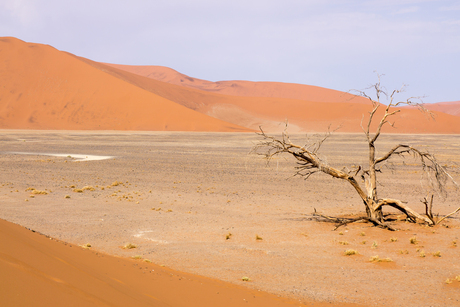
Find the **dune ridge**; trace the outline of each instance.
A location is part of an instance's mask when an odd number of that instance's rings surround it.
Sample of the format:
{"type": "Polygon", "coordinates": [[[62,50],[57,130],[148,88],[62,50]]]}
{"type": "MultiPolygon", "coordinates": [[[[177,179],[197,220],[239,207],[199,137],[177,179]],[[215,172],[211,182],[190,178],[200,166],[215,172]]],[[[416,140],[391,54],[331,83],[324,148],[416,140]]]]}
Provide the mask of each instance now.
{"type": "MultiPolygon", "coordinates": [[[[340,127],[340,132],[362,132],[361,123],[365,122],[371,107],[366,99],[337,91],[313,86],[271,82],[227,81],[213,82],[192,78],[166,67],[154,66],[132,66],[100,63],[65,52],[59,51],[48,45],[27,43],[15,38],[5,37],[0,39],[0,81],[3,86],[0,90],[0,128],[5,129],[114,130],[187,131],[245,132],[258,130],[261,125],[266,132],[281,131],[288,120],[290,133],[322,132],[340,127]]],[[[460,124],[455,103],[449,105],[452,114],[442,113],[443,104],[432,110],[436,120],[429,120],[427,116],[414,109],[406,109],[392,118],[396,123],[394,127],[386,126],[383,132],[400,133],[429,133],[460,134],[460,124]]]]}
{"type": "Polygon", "coordinates": [[[321,102],[341,102],[368,103],[367,99],[353,95],[352,94],[322,87],[309,85],[277,82],[256,82],[239,80],[214,82],[190,77],[175,70],[164,66],[139,66],[103,63],[106,65],[142,76],[176,85],[232,96],[257,97],[263,97],[282,98],[321,102]]]}
{"type": "Polygon", "coordinates": [[[19,129],[101,130],[151,130],[184,131],[251,131],[248,129],[204,115],[114,77],[85,63],[75,56],[46,45],[27,43],[15,38],[0,38],[0,47],[0,82],[3,86],[0,90],[0,128],[19,129]]]}
{"type": "Polygon", "coordinates": [[[426,107],[428,109],[434,111],[442,112],[448,114],[458,116],[460,116],[460,101],[453,101],[449,102],[440,102],[432,104],[427,104],[426,107]]]}
{"type": "MultiPolygon", "coordinates": [[[[133,66],[98,63],[111,67],[111,72],[145,89],[204,114],[256,130],[261,126],[266,131],[280,131],[284,126],[284,122],[289,121],[289,129],[292,133],[305,132],[322,132],[340,127],[339,132],[362,132],[361,123],[364,115],[365,121],[370,109],[370,105],[367,99],[342,92],[316,87],[293,84],[262,82],[234,81],[222,81],[226,84],[233,83],[246,85],[244,94],[237,97],[237,86],[222,87],[223,82],[213,82],[191,78],[171,69],[159,66],[133,66]],[[161,92],[159,86],[154,84],[164,81],[170,83],[169,88],[163,87],[161,92]],[[294,99],[286,97],[310,97],[317,100],[294,99]],[[298,89],[290,96],[285,94],[292,88],[298,89]],[[265,91],[260,90],[274,84],[273,89],[265,91]],[[252,85],[252,89],[247,84],[252,85]]],[[[406,109],[394,117],[395,127],[385,127],[383,131],[393,133],[460,133],[460,127],[457,117],[434,110],[435,120],[415,109],[406,109]]],[[[379,110],[378,115],[382,115],[384,110],[379,110]]]]}

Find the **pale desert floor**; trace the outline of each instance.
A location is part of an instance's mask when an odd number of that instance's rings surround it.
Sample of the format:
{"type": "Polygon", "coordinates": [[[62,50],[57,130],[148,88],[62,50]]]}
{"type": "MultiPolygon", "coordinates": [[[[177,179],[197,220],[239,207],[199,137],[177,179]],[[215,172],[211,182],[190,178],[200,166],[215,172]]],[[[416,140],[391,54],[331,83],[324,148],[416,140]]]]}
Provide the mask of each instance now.
{"type": "MultiPolygon", "coordinates": [[[[210,277],[300,300],[338,303],[345,302],[374,306],[460,306],[460,282],[454,281],[460,272],[460,214],[433,228],[401,222],[393,224],[401,230],[394,232],[358,223],[333,231],[335,225],[313,221],[310,214],[315,208],[322,213],[335,216],[363,213],[364,207],[349,184],[321,175],[314,175],[306,181],[293,176],[295,161],[288,157],[275,160],[268,167],[260,156],[247,154],[258,138],[254,133],[86,132],[28,131],[3,130],[0,135],[0,218],[22,225],[52,237],[78,245],[90,243],[94,250],[125,257],[139,255],[157,264],[178,270],[210,277]],[[115,157],[107,160],[80,161],[71,155],[98,155],[115,157]],[[388,263],[370,263],[369,258],[376,255],[394,260],[388,263]],[[355,249],[360,254],[352,256],[343,255],[346,249],[355,249]],[[129,242],[138,247],[128,250],[120,248],[129,242]],[[33,194],[28,188],[45,191],[49,194],[33,194]],[[72,191],[89,185],[95,190],[72,191]],[[66,156],[46,156],[42,153],[61,154],[66,156]],[[412,237],[417,237],[418,244],[409,243],[412,237]],[[242,282],[242,276],[250,277],[250,282],[242,282]],[[432,256],[439,250],[441,257],[432,256]]],[[[403,163],[398,161],[380,175],[379,196],[403,199],[421,214],[425,208],[420,201],[427,194],[420,184],[421,170],[415,167],[413,159],[409,158],[403,163]]],[[[452,171],[454,179],[460,182],[460,136],[418,135],[393,135],[381,137],[380,154],[398,142],[410,143],[437,155],[438,160],[452,171]]],[[[366,163],[366,150],[363,134],[336,134],[324,144],[322,152],[331,165],[339,167],[366,163]]],[[[443,202],[436,196],[434,213],[447,214],[457,208],[459,193],[449,186],[450,196],[443,202]]],[[[296,136],[300,144],[305,137],[296,136]]]]}

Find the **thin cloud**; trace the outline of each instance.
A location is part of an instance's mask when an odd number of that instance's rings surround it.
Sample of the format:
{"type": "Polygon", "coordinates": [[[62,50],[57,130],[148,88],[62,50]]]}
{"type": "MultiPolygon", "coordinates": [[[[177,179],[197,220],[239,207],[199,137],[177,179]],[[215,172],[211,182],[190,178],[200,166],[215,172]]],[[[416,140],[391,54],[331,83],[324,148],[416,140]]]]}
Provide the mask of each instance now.
{"type": "Polygon", "coordinates": [[[456,11],[460,11],[460,4],[456,4],[458,5],[444,6],[440,7],[438,10],[442,12],[456,11]]]}
{"type": "Polygon", "coordinates": [[[403,8],[399,10],[394,13],[396,15],[406,14],[410,13],[414,13],[420,10],[420,7],[416,6],[412,6],[412,7],[403,8]]]}

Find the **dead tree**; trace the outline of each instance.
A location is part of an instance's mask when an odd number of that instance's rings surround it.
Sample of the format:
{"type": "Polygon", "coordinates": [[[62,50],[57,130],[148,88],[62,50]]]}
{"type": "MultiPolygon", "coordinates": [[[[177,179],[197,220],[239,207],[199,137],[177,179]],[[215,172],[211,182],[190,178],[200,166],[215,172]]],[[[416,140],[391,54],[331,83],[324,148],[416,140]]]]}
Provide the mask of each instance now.
{"type": "MultiPolygon", "coordinates": [[[[376,99],[372,98],[363,91],[357,91],[359,95],[369,99],[372,106],[366,125],[363,125],[364,115],[361,125],[367,140],[369,157],[367,166],[357,166],[353,169],[348,171],[331,167],[318,153],[322,145],[331,134],[330,130],[322,139],[316,142],[310,142],[303,146],[292,143],[287,131],[287,123],[281,137],[268,136],[261,128],[259,134],[263,139],[253,148],[253,152],[261,154],[269,161],[275,156],[286,153],[295,157],[298,162],[296,174],[307,179],[312,175],[320,172],[345,181],[351,185],[363,201],[367,215],[365,219],[377,225],[391,230],[395,230],[385,222],[385,217],[383,213],[383,207],[387,206],[392,207],[404,213],[409,221],[413,222],[420,221],[429,225],[437,224],[432,214],[432,202],[424,201],[427,211],[426,216],[420,214],[409,207],[401,200],[389,198],[380,198],[377,192],[377,173],[381,171],[381,166],[391,158],[397,156],[403,157],[409,155],[418,159],[423,170],[427,176],[430,185],[439,191],[444,192],[446,183],[450,181],[457,185],[450,174],[440,165],[432,154],[417,149],[407,144],[399,144],[395,146],[382,156],[377,157],[375,144],[381,134],[382,126],[395,124],[388,120],[402,110],[397,107],[406,106],[413,106],[428,114],[433,115],[424,108],[422,104],[414,101],[415,98],[410,98],[405,101],[395,102],[395,95],[403,91],[404,87],[399,90],[395,90],[390,94],[380,85],[380,75],[378,82],[371,87],[375,91],[376,99]],[[373,123],[377,123],[375,118],[378,108],[384,108],[384,113],[374,130],[370,129],[373,123]],[[381,104],[380,99],[384,96],[388,98],[388,105],[381,104]]],[[[341,226],[364,218],[354,219],[335,219],[341,226]]],[[[460,208],[450,214],[458,212],[460,208]]]]}

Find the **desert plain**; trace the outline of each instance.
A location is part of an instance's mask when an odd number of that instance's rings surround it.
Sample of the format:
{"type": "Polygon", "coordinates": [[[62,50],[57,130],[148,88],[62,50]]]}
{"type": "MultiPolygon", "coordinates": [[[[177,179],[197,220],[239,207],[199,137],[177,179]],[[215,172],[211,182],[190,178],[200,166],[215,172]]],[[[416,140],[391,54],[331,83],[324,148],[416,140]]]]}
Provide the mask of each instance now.
{"type": "MultiPolygon", "coordinates": [[[[181,132],[3,130],[1,134],[0,218],[24,226],[33,231],[72,246],[80,253],[96,253],[130,259],[129,265],[148,275],[151,270],[166,270],[172,276],[178,271],[207,277],[281,297],[293,305],[342,306],[346,304],[364,306],[460,306],[460,282],[454,278],[460,275],[460,218],[458,214],[433,227],[404,222],[404,216],[394,213],[392,224],[399,231],[392,232],[364,223],[355,223],[335,229],[335,224],[317,221],[311,214],[315,210],[329,216],[355,216],[364,213],[364,207],[358,196],[349,184],[317,173],[307,180],[293,176],[296,162],[289,157],[273,160],[268,166],[263,157],[248,153],[261,137],[252,133],[181,132]],[[371,258],[378,255],[382,259],[391,258],[390,262],[371,262],[371,258]],[[357,255],[345,256],[347,249],[357,250],[357,255]],[[109,158],[100,160],[83,159],[104,156],[109,158]],[[131,249],[122,248],[128,244],[136,245],[131,249]],[[90,249],[79,247],[90,243],[90,249]]],[[[395,159],[379,176],[379,195],[404,200],[416,211],[424,213],[424,205],[419,201],[428,194],[421,184],[422,171],[410,157],[403,160],[395,159]]],[[[460,137],[456,135],[408,135],[393,134],[382,136],[377,148],[381,154],[397,143],[409,143],[434,154],[451,173],[456,182],[460,182],[460,137]]],[[[341,168],[366,163],[367,148],[363,134],[335,133],[324,143],[321,153],[331,165],[341,168]]],[[[444,199],[436,195],[433,212],[443,215],[450,213],[459,206],[457,190],[448,185],[449,196],[444,199]]],[[[306,138],[304,133],[291,136],[300,143],[306,138]]],[[[190,302],[176,302],[169,306],[192,306],[190,302]]],[[[242,299],[238,303],[230,301],[229,306],[250,304],[242,299]]],[[[12,282],[2,279],[3,289],[12,282]]],[[[2,256],[9,247],[3,245],[2,256]]]]}

